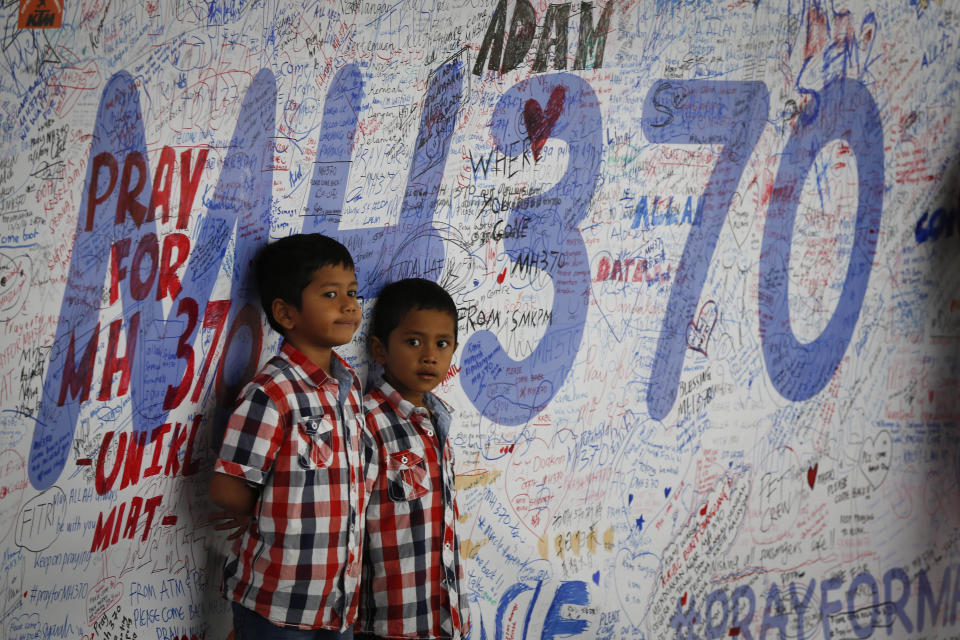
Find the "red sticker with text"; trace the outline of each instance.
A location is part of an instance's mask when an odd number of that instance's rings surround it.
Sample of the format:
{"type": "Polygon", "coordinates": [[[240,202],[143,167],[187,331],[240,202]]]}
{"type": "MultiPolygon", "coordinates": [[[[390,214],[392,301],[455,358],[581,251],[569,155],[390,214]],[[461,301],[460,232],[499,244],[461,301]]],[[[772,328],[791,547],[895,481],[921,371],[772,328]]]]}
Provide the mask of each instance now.
{"type": "Polygon", "coordinates": [[[19,9],[18,27],[22,29],[33,28],[60,28],[62,24],[63,12],[63,0],[20,0],[19,9]]]}

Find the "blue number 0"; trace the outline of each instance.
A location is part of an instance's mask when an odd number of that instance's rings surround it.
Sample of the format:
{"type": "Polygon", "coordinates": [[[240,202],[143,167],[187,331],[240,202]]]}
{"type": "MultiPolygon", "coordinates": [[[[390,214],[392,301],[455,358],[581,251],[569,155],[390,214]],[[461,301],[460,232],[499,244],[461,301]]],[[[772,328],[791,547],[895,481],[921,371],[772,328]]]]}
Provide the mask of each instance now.
{"type": "Polygon", "coordinates": [[[793,401],[805,400],[816,394],[829,382],[846,351],[863,302],[875,252],[882,211],[884,179],[883,133],[878,109],[868,89],[857,80],[841,79],[830,84],[821,92],[819,104],[810,105],[816,112],[798,120],[786,145],[776,178],[765,226],[761,254],[758,298],[761,336],[764,358],[773,385],[781,395],[793,401]],[[826,327],[816,339],[806,344],[798,341],[791,327],[788,298],[790,248],[801,189],[817,155],[830,141],[845,140],[855,154],[858,180],[858,203],[852,249],[838,304],[826,327]]]}

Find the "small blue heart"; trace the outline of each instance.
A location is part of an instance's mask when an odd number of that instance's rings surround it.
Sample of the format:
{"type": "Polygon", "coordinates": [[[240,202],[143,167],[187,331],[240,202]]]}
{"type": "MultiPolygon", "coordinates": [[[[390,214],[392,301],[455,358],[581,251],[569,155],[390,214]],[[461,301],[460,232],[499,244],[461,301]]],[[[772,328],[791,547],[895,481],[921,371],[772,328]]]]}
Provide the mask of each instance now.
{"type": "Polygon", "coordinates": [[[671,490],[671,489],[672,488],[668,487],[664,489],[664,492],[665,498],[669,497],[671,490]]]}
{"type": "Polygon", "coordinates": [[[599,586],[600,572],[598,571],[593,574],[592,578],[595,584],[599,586]]]}

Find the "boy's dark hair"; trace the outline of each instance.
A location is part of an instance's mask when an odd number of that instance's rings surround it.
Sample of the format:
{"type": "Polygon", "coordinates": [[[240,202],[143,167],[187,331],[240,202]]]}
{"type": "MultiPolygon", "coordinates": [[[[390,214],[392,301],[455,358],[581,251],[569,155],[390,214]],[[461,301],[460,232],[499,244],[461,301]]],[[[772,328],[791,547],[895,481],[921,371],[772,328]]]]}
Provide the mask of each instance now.
{"type": "Polygon", "coordinates": [[[450,314],[453,320],[455,343],[457,338],[458,310],[450,294],[434,281],[418,278],[407,278],[388,284],[380,292],[373,309],[370,335],[379,339],[384,345],[388,344],[389,335],[402,320],[410,310],[436,310],[450,314]]]}
{"type": "Polygon", "coordinates": [[[270,325],[277,332],[283,334],[284,330],[274,319],[272,313],[273,300],[279,298],[301,310],[303,290],[312,282],[315,271],[326,266],[342,266],[348,268],[355,268],[353,259],[346,247],[330,237],[317,233],[289,235],[268,244],[261,249],[255,259],[254,276],[262,307],[270,325]]]}

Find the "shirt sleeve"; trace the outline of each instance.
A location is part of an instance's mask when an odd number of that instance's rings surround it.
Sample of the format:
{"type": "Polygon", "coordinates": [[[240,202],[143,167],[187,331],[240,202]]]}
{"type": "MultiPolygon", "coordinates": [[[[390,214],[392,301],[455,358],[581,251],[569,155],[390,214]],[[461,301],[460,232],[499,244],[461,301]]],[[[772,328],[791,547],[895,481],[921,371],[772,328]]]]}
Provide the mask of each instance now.
{"type": "Polygon", "coordinates": [[[219,457],[213,470],[241,478],[258,486],[264,484],[276,458],[276,454],[283,440],[283,434],[285,427],[282,415],[274,401],[262,387],[254,386],[243,397],[231,416],[227,424],[219,457]]]}

